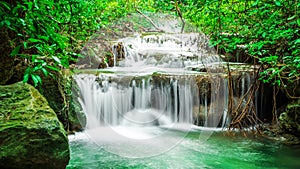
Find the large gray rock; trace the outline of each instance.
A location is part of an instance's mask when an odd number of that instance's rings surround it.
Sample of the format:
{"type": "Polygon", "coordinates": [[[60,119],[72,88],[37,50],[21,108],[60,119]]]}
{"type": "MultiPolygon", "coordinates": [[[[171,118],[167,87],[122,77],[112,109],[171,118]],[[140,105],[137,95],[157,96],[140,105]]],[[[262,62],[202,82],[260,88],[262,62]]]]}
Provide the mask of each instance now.
{"type": "Polygon", "coordinates": [[[20,82],[12,85],[0,86],[0,164],[0,168],[47,168],[60,169],[65,168],[69,161],[70,155],[68,139],[62,125],[57,118],[56,114],[49,106],[46,100],[35,88],[30,85],[20,82]]]}

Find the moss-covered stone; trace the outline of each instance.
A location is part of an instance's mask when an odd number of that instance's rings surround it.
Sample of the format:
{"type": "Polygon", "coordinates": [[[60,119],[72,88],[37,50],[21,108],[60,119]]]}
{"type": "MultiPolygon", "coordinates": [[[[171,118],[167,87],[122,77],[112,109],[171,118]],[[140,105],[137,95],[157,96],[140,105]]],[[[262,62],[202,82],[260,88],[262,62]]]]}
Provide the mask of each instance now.
{"type": "Polygon", "coordinates": [[[292,101],[288,104],[285,112],[281,113],[279,120],[281,129],[288,133],[292,134],[296,136],[300,137],[300,99],[292,101]]]}
{"type": "Polygon", "coordinates": [[[46,99],[33,87],[30,85],[20,82],[12,85],[0,86],[0,164],[0,168],[52,168],[54,169],[65,168],[68,163],[70,155],[67,137],[62,125],[57,118],[56,114],[49,106],[46,99]]]}
{"type": "Polygon", "coordinates": [[[85,128],[86,119],[85,115],[82,110],[80,103],[78,101],[78,92],[77,87],[74,81],[73,82],[72,74],[70,70],[65,70],[58,72],[52,72],[55,76],[55,78],[45,77],[43,79],[43,83],[40,91],[47,100],[50,106],[54,111],[57,114],[58,118],[62,123],[66,131],[80,131],[84,126],[85,128]]]}

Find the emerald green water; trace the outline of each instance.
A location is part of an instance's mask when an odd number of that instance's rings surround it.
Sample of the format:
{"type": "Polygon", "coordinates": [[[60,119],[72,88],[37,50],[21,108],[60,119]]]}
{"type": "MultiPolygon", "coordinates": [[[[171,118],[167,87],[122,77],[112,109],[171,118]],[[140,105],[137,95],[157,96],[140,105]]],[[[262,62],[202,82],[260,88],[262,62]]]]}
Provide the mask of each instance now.
{"type": "MultiPolygon", "coordinates": [[[[67,168],[70,169],[88,169],[125,168],[133,168],[138,169],[142,168],[151,169],[180,168],[221,169],[233,169],[237,168],[250,169],[296,169],[300,168],[300,151],[299,147],[290,147],[268,140],[262,138],[258,138],[237,136],[232,137],[228,136],[224,136],[224,133],[214,133],[206,140],[199,139],[199,134],[198,130],[193,132],[190,132],[176,145],[160,154],[149,157],[141,158],[131,158],[123,157],[113,153],[108,152],[105,148],[106,144],[116,144],[116,146],[120,146],[117,142],[109,143],[97,144],[90,138],[81,133],[74,136],[70,136],[71,159],[67,168]]],[[[176,137],[180,131],[172,131],[176,137]]],[[[145,145],[144,149],[150,149],[153,147],[145,145]]],[[[134,152],[134,149],[130,148],[134,152]]]]}

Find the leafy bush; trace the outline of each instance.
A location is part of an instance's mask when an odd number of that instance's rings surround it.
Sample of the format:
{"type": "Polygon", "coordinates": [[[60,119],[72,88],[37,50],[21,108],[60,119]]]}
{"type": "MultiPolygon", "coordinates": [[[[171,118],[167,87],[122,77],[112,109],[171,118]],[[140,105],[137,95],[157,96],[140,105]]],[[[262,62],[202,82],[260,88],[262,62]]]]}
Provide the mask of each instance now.
{"type": "Polygon", "coordinates": [[[3,2],[1,4],[1,14],[4,11],[9,11],[2,15],[0,26],[5,27],[13,31],[17,38],[11,40],[12,44],[15,48],[11,53],[11,56],[19,57],[25,60],[28,66],[25,72],[24,78],[24,82],[27,82],[30,77],[36,85],[41,82],[41,77],[37,74],[40,70],[46,77],[49,73],[49,70],[59,70],[60,67],[69,67],[69,59],[72,59],[75,54],[68,51],[69,39],[67,36],[61,36],[61,31],[66,27],[62,26],[67,22],[71,22],[71,14],[66,9],[60,6],[67,4],[55,3],[52,1],[30,1],[17,2],[14,4],[10,4],[3,2]],[[58,10],[60,14],[58,17],[53,11],[58,10]]]}

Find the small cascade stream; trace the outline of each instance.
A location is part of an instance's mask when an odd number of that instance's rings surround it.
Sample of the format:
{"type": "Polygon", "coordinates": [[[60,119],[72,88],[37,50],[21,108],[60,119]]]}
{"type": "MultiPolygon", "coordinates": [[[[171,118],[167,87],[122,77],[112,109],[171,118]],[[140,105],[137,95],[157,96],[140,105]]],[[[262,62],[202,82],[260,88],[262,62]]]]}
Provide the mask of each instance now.
{"type": "Polygon", "coordinates": [[[208,39],[204,35],[200,34],[192,33],[187,34],[175,34],[141,35],[139,34],[134,37],[130,37],[118,40],[116,44],[111,47],[114,53],[115,66],[122,67],[144,67],[151,66],[167,68],[182,68],[195,65],[202,64],[204,65],[212,63],[219,62],[220,58],[215,54],[213,49],[208,46],[208,39]],[[124,60],[120,60],[123,56],[124,60]]]}

